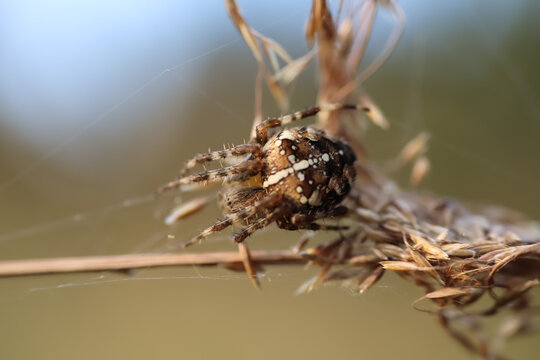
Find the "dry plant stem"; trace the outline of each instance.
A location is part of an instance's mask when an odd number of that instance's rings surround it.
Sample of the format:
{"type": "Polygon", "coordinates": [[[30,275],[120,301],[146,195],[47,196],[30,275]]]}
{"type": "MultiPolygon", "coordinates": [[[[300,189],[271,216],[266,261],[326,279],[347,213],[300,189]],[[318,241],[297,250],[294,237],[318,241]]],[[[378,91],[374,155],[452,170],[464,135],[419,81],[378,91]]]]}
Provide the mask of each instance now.
{"type": "MultiPolygon", "coordinates": [[[[0,262],[0,277],[64,273],[124,270],[155,267],[197,265],[225,265],[229,266],[245,264],[246,258],[245,252],[211,252],[206,253],[158,254],[139,254],[108,256],[80,257],[23,260],[5,261],[0,262]]],[[[277,251],[257,251],[249,252],[250,263],[258,265],[273,264],[304,264],[308,261],[298,253],[288,250],[281,250],[277,251]]]]}
{"type": "Polygon", "coordinates": [[[439,314],[438,318],[439,322],[444,329],[457,341],[465,348],[471,352],[477,354],[484,359],[489,360],[508,360],[508,359],[499,355],[491,353],[488,346],[484,343],[476,344],[464,333],[458,330],[453,328],[449,322],[443,315],[439,314]]]}
{"type": "Polygon", "coordinates": [[[393,14],[396,19],[396,23],[395,27],[387,41],[387,42],[383,50],[376,59],[363,70],[358,76],[356,80],[356,84],[361,84],[377,71],[385,62],[391,54],[399,41],[404,31],[405,25],[405,16],[402,9],[396,5],[394,1],[389,1],[388,5],[389,5],[393,14]]]}
{"type": "Polygon", "coordinates": [[[358,25],[359,29],[358,34],[356,38],[357,42],[353,46],[351,53],[347,60],[347,71],[350,73],[356,73],[364,56],[371,34],[377,12],[378,5],[376,0],[368,0],[364,5],[358,25]]]}
{"type": "Polygon", "coordinates": [[[253,285],[258,289],[260,288],[260,283],[255,270],[255,265],[256,265],[253,261],[252,255],[247,246],[244,242],[238,244],[239,252],[242,256],[242,263],[245,271],[248,275],[253,285]]]}
{"type": "MultiPolygon", "coordinates": [[[[409,281],[424,289],[426,295],[418,300],[428,299],[436,309],[427,312],[434,314],[449,312],[452,316],[441,318],[441,324],[468,350],[485,359],[499,359],[484,332],[483,318],[505,310],[514,312],[517,303],[527,309],[528,290],[539,283],[540,271],[540,226],[532,222],[513,219],[503,211],[492,217],[488,212],[473,214],[456,202],[438,198],[400,191],[392,181],[377,170],[367,156],[362,156],[363,143],[351,135],[353,122],[344,122],[344,114],[334,112],[320,118],[320,126],[333,135],[345,138],[356,151],[358,159],[356,186],[352,190],[349,208],[358,215],[359,235],[334,247],[320,247],[308,250],[317,252],[318,258],[316,264],[321,267],[321,276],[306,289],[317,283],[340,279],[356,280],[360,292],[377,282],[383,270],[396,272],[409,281]],[[494,305],[481,313],[472,313],[466,306],[474,304],[483,296],[491,296],[494,305]],[[334,270],[332,266],[342,259],[344,253],[349,260],[354,259],[355,268],[334,270]],[[475,324],[461,330],[456,326],[461,321],[475,324]],[[370,279],[366,284],[366,277],[371,271],[370,279]]],[[[365,0],[360,7],[344,11],[343,16],[333,17],[325,0],[314,0],[306,33],[307,38],[314,41],[318,48],[320,83],[318,103],[357,102],[372,109],[368,115],[371,121],[382,128],[387,128],[387,122],[379,109],[359,87],[382,65],[394,48],[402,33],[405,20],[404,14],[394,1],[365,0]],[[383,4],[393,15],[397,24],[382,53],[362,72],[358,74],[372,30],[377,8],[383,4]]],[[[401,163],[416,160],[425,153],[427,136],[422,135],[412,141],[402,156],[401,163]]],[[[421,180],[429,164],[425,161],[416,169],[415,180],[421,180]]]]}
{"type": "Polygon", "coordinates": [[[263,86],[262,88],[263,83],[265,70],[263,62],[259,62],[258,70],[255,83],[255,97],[254,114],[255,114],[253,123],[250,135],[251,138],[255,137],[256,131],[256,127],[262,122],[263,118],[262,112],[263,112],[262,106],[263,92],[263,86]]]}
{"type": "MultiPolygon", "coordinates": [[[[356,91],[357,87],[362,84],[372,76],[387,60],[397,45],[405,29],[405,16],[403,12],[395,2],[389,1],[388,6],[390,7],[392,15],[395,17],[396,21],[395,27],[388,39],[382,52],[378,55],[376,59],[362,70],[360,74],[353,78],[336,91],[336,98],[345,98],[350,94],[356,91]]],[[[372,28],[368,29],[370,36],[372,28]]],[[[353,69],[353,74],[357,72],[353,69]]]]}

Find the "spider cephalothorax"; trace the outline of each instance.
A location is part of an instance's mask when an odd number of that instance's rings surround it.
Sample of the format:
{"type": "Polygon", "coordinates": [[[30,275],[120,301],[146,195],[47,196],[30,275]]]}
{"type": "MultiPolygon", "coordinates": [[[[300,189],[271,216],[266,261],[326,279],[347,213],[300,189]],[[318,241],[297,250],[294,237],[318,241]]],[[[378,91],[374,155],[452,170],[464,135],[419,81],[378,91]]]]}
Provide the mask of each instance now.
{"type": "Polygon", "coordinates": [[[290,230],[305,229],[317,230],[324,229],[338,230],[339,226],[318,224],[317,220],[342,216],[347,212],[346,208],[339,205],[349,192],[355,177],[354,162],[356,158],[352,149],[344,142],[333,138],[323,131],[310,127],[285,129],[269,137],[267,130],[289,124],[293,121],[314,115],[321,111],[328,111],[340,109],[358,109],[357,105],[323,105],[282,117],[265,120],[256,127],[256,136],[247,144],[239,145],[229,149],[197,155],[189,161],[178,179],[160,188],[158,192],[168,189],[199,182],[213,183],[224,180],[225,186],[220,195],[220,204],[225,217],[203,231],[184,245],[191,244],[234,224],[239,224],[243,227],[233,234],[233,240],[240,242],[257,230],[265,227],[274,222],[281,228],[290,230]],[[228,158],[236,156],[247,156],[244,160],[233,166],[208,171],[188,176],[183,176],[187,170],[200,163],[228,158]]]}

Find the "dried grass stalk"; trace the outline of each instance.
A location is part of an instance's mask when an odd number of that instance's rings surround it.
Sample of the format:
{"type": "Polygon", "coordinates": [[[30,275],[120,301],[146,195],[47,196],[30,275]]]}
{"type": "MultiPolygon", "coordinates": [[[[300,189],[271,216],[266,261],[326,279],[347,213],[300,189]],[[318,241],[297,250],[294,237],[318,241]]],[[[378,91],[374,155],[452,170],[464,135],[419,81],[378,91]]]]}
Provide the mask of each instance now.
{"type": "MultiPolygon", "coordinates": [[[[456,202],[399,190],[395,183],[379,172],[364,153],[361,141],[351,134],[358,134],[359,122],[346,122],[342,113],[332,112],[320,115],[319,126],[336,136],[347,139],[359,156],[357,183],[347,204],[358,227],[355,232],[332,242],[304,250],[304,255],[321,268],[319,275],[304,284],[299,291],[310,291],[318,284],[334,280],[355,280],[360,293],[373,286],[382,276],[385,270],[394,271],[426,290],[426,295],[416,301],[431,301],[433,306],[431,310],[450,334],[471,351],[484,358],[496,358],[492,344],[487,341],[482,325],[482,318],[507,310],[515,315],[529,310],[527,293],[537,284],[540,273],[540,226],[533,222],[517,220],[510,211],[502,210],[473,214],[456,202]],[[493,301],[487,309],[473,312],[466,310],[484,297],[490,297],[493,301]]],[[[359,103],[370,108],[370,120],[382,128],[388,128],[388,122],[382,112],[361,88],[362,82],[374,73],[389,56],[402,33],[405,20],[402,10],[391,0],[364,0],[360,4],[341,0],[334,16],[326,0],[313,0],[306,30],[306,38],[317,52],[320,82],[317,103],[359,103]],[[376,14],[382,6],[396,18],[396,26],[383,50],[374,62],[361,69],[376,14]]],[[[417,185],[429,170],[429,161],[425,155],[429,136],[422,132],[407,144],[396,159],[395,166],[399,167],[415,160],[410,181],[417,185]]],[[[524,317],[505,330],[501,328],[496,339],[500,342],[518,333],[517,328],[533,328],[524,317]]]]}

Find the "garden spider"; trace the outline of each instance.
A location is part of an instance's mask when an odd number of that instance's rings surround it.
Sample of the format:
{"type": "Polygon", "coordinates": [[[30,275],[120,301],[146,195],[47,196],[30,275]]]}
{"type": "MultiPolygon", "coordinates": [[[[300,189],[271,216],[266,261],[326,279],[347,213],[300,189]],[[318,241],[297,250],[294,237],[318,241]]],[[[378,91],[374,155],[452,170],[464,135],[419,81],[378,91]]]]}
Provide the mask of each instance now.
{"type": "Polygon", "coordinates": [[[224,217],[183,245],[185,247],[203,239],[234,224],[242,224],[242,228],[231,235],[234,242],[241,242],[253,233],[275,222],[279,228],[290,230],[306,229],[313,230],[339,230],[345,228],[335,225],[317,224],[317,220],[344,216],[348,209],[339,205],[350,190],[355,178],[354,164],[356,157],[350,146],[344,142],[330,137],[326,132],[310,127],[287,128],[269,137],[269,130],[286,125],[294,121],[315,115],[320,112],[347,109],[361,109],[365,111],[370,110],[357,105],[341,104],[331,104],[318,106],[281,117],[268,119],[256,126],[256,136],[247,143],[220,151],[211,152],[197,155],[186,164],[179,178],[159,188],[158,193],[170,189],[201,182],[206,184],[224,181],[225,188],[220,192],[219,201],[224,217]],[[235,165],[185,176],[186,172],[198,164],[237,156],[246,156],[244,160],[235,165]]]}

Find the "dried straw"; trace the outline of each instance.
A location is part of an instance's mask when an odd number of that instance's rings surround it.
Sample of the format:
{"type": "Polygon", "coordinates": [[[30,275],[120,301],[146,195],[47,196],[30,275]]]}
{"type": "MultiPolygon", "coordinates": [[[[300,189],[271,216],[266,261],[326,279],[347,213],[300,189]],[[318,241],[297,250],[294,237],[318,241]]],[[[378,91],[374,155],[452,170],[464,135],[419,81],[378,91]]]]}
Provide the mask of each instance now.
{"type": "MultiPolygon", "coordinates": [[[[303,284],[300,291],[309,291],[319,284],[335,280],[346,280],[362,292],[374,285],[386,271],[393,271],[425,290],[426,294],[414,304],[417,308],[427,300],[433,305],[428,311],[434,314],[449,333],[468,349],[486,359],[500,358],[494,354],[493,348],[512,336],[533,328],[530,322],[528,292],[538,281],[540,274],[540,226],[533,222],[515,219],[510,212],[499,209],[497,213],[486,211],[474,215],[457,202],[399,190],[395,183],[379,172],[364,154],[363,145],[358,138],[350,135],[358,133],[359,122],[344,122],[344,114],[334,112],[321,115],[319,126],[338,137],[346,138],[359,155],[358,179],[347,204],[358,227],[354,232],[329,243],[304,250],[312,263],[322,267],[319,275],[303,284]],[[481,319],[504,310],[511,313],[512,327],[502,319],[496,342],[488,342],[481,319]],[[487,309],[472,311],[467,309],[484,297],[492,298],[492,303],[487,309]]],[[[358,4],[342,0],[334,16],[325,0],[314,0],[306,28],[306,39],[317,50],[320,84],[317,103],[359,103],[370,108],[369,117],[374,124],[382,128],[388,128],[388,122],[381,111],[361,88],[362,82],[374,73],[389,56],[403,31],[405,19],[402,11],[393,0],[365,0],[358,4]],[[382,7],[396,18],[396,25],[383,51],[376,60],[359,71],[371,33],[376,15],[382,7]]],[[[399,167],[414,161],[410,182],[415,185],[422,181],[429,169],[429,161],[425,155],[430,135],[421,133],[407,144],[396,159],[395,166],[399,167]]]]}

